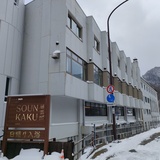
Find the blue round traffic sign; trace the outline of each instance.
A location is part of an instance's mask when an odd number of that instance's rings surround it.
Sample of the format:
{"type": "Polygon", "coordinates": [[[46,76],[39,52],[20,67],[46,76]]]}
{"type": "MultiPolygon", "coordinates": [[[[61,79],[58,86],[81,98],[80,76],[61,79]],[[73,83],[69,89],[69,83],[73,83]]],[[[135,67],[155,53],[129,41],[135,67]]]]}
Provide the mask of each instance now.
{"type": "Polygon", "coordinates": [[[106,98],[108,102],[112,102],[110,103],[114,102],[115,98],[116,97],[112,94],[109,94],[106,98]]]}

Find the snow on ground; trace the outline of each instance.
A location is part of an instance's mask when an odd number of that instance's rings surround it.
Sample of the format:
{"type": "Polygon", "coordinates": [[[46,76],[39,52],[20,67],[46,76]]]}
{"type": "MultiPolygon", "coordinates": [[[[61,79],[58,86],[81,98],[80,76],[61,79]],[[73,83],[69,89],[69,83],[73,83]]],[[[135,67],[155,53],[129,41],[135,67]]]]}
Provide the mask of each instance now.
{"type": "MultiPolygon", "coordinates": [[[[113,160],[160,160],[160,139],[159,137],[154,139],[154,140],[149,143],[145,145],[140,145],[140,143],[144,140],[149,139],[151,135],[155,133],[159,133],[160,131],[160,126],[159,128],[155,128],[148,131],[123,140],[118,140],[102,147],[97,150],[96,152],[103,149],[107,149],[108,151],[96,157],[94,160],[108,160],[106,159],[113,160]]],[[[10,160],[42,160],[43,152],[33,148],[34,149],[23,149],[21,150],[19,155],[12,159],[10,160]]],[[[52,155],[45,155],[44,160],[61,160],[60,157],[61,153],[53,152],[52,155]]],[[[79,159],[82,160],[91,160],[94,153],[88,158],[87,159],[87,155],[90,151],[91,153],[92,148],[88,148],[85,152],[85,154],[79,159]]],[[[0,160],[9,160],[5,157],[0,157],[0,160]]],[[[69,159],[64,159],[67,160],[69,159]]]]}
{"type": "MultiPolygon", "coordinates": [[[[109,145],[104,146],[98,150],[105,148],[108,150],[106,153],[100,155],[93,160],[106,160],[108,157],[109,159],[110,160],[160,160],[160,139],[158,138],[156,138],[151,142],[145,145],[140,145],[140,143],[144,140],[149,139],[151,135],[152,135],[155,133],[159,133],[160,131],[160,126],[159,128],[155,128],[148,131],[123,140],[118,141],[107,144],[109,145]]],[[[92,155],[87,159],[87,160],[91,159],[92,155]]]]}

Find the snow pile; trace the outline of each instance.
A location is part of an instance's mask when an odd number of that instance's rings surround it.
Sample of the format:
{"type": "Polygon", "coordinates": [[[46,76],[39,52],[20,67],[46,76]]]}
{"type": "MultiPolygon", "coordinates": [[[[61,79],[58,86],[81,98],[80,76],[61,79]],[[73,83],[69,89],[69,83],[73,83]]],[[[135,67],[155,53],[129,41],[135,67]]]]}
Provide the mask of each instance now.
{"type": "MultiPolygon", "coordinates": [[[[155,128],[148,131],[123,140],[119,140],[108,144],[100,148],[95,152],[97,152],[100,150],[107,149],[107,152],[104,153],[97,156],[94,160],[107,160],[105,159],[114,160],[160,160],[160,151],[159,153],[160,145],[160,137],[154,138],[151,142],[144,145],[139,144],[145,140],[150,138],[150,136],[158,132],[160,136],[160,127],[155,129],[155,128]]],[[[10,160],[42,160],[43,155],[43,151],[41,151],[38,149],[21,149],[20,154],[12,159],[10,160]]],[[[44,160],[61,160],[60,155],[62,154],[55,152],[54,152],[50,155],[46,155],[44,156],[44,160]]],[[[85,149],[85,154],[81,156],[82,157],[78,160],[91,160],[94,153],[88,158],[87,158],[89,154],[93,149],[92,147],[85,149]]],[[[5,157],[0,157],[0,160],[9,160],[5,157]]],[[[66,159],[64,160],[68,160],[70,159],[66,159]]]]}
{"type": "MultiPolygon", "coordinates": [[[[61,153],[56,152],[52,152],[52,154],[50,155],[46,155],[45,154],[44,159],[43,158],[43,151],[41,151],[38,149],[32,148],[34,149],[21,149],[20,154],[15,157],[12,159],[9,160],[42,160],[42,159],[45,160],[63,160],[60,158],[61,154],[61,153]]],[[[0,157],[0,160],[8,160],[6,157],[0,157]]],[[[65,160],[70,160],[66,158],[65,160]]]]}

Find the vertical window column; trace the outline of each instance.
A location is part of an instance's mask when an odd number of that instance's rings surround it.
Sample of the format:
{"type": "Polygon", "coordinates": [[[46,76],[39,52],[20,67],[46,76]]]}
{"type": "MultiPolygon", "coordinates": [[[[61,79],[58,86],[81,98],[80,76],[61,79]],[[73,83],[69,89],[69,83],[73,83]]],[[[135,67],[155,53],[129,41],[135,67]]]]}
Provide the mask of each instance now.
{"type": "Polygon", "coordinates": [[[5,96],[4,101],[7,101],[7,96],[9,95],[10,89],[11,78],[7,77],[6,80],[5,92],[5,96]]]}

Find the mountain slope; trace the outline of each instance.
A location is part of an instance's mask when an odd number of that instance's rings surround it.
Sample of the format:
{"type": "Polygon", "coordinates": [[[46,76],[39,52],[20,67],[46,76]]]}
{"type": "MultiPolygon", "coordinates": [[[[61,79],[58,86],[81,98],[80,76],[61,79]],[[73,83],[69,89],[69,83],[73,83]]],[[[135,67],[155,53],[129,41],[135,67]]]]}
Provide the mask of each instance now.
{"type": "Polygon", "coordinates": [[[160,67],[154,67],[154,68],[148,71],[142,76],[146,81],[147,82],[156,90],[158,94],[159,105],[160,107],[160,67]]]}

